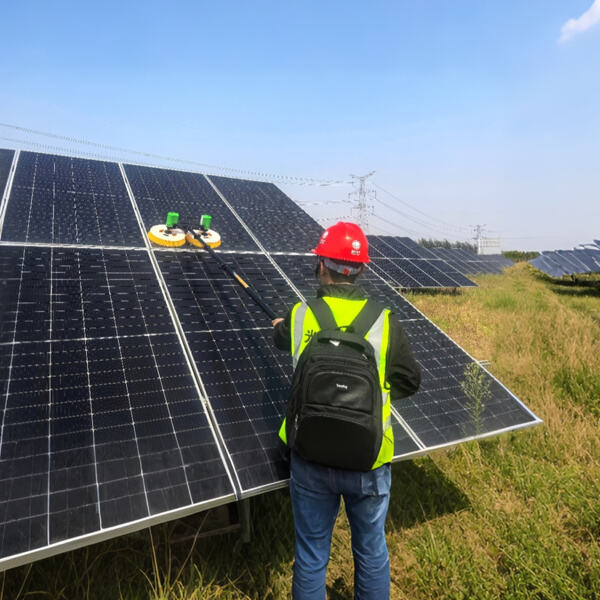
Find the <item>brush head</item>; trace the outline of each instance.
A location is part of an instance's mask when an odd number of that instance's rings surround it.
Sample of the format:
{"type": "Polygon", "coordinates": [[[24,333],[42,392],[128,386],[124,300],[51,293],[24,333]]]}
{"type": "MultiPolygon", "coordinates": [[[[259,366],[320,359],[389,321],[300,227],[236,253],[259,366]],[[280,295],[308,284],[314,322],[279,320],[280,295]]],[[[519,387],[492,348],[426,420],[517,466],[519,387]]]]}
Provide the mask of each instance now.
{"type": "Polygon", "coordinates": [[[162,224],[153,226],[147,234],[149,239],[154,243],[162,246],[171,247],[176,247],[184,245],[186,242],[186,235],[184,230],[177,228],[169,228],[164,224],[162,224]]]}
{"type": "MultiPolygon", "coordinates": [[[[220,246],[221,242],[221,238],[219,234],[215,231],[210,229],[206,230],[198,229],[193,229],[194,233],[198,236],[201,237],[205,244],[213,248],[220,246]]],[[[191,244],[198,247],[202,247],[202,245],[189,231],[186,235],[187,241],[191,244]]]]}

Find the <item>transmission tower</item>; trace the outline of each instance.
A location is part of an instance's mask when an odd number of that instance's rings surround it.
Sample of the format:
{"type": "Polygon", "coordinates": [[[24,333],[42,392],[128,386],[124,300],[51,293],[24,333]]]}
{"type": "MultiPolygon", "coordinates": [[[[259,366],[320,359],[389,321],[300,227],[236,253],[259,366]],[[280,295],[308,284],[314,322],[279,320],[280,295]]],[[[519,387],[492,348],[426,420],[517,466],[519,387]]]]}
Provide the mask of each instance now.
{"type": "Polygon", "coordinates": [[[351,209],[357,212],[357,220],[363,231],[368,232],[368,220],[369,214],[373,214],[373,201],[375,198],[375,191],[367,187],[366,180],[376,172],[372,171],[364,176],[349,175],[353,178],[353,186],[358,182],[358,186],[353,191],[349,193],[349,199],[356,197],[356,203],[351,209]]]}
{"type": "Polygon", "coordinates": [[[477,254],[482,254],[482,250],[483,246],[482,242],[485,229],[485,225],[477,225],[473,226],[474,231],[475,235],[473,239],[476,241],[477,247],[477,254]]]}

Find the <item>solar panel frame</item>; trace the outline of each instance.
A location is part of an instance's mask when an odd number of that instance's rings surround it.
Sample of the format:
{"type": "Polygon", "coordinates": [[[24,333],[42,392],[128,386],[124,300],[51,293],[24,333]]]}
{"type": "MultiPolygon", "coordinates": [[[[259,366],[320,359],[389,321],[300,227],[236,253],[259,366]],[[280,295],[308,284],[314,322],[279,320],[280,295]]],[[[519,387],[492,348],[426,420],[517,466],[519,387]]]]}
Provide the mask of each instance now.
{"type": "Polygon", "coordinates": [[[15,151],[8,149],[4,149],[0,148],[0,200],[4,197],[4,193],[11,169],[11,168],[15,154],[15,151]]]}
{"type": "Polygon", "coordinates": [[[17,150],[13,151],[2,149],[4,153],[4,170],[8,169],[4,178],[0,179],[0,234],[1,234],[3,226],[7,203],[11,191],[14,174],[20,151],[17,150]],[[7,164],[7,160],[9,156],[9,151],[11,154],[10,165],[7,164]]]}

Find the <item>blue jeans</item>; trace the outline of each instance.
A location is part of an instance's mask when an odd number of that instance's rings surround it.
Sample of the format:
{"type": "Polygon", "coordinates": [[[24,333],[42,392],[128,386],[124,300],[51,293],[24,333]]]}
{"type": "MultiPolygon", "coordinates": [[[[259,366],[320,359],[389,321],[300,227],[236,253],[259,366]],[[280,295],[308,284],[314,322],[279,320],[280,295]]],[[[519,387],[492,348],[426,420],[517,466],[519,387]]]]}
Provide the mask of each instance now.
{"type": "Polygon", "coordinates": [[[385,521],[389,503],[392,465],[388,464],[366,473],[326,467],[305,461],[292,451],[291,458],[290,492],[295,524],[295,558],[293,574],[292,596],[294,600],[324,600],[326,596],[325,582],[333,528],[343,495],[347,515],[351,530],[354,565],[354,600],[384,600],[390,597],[390,569],[385,534],[385,521]]]}

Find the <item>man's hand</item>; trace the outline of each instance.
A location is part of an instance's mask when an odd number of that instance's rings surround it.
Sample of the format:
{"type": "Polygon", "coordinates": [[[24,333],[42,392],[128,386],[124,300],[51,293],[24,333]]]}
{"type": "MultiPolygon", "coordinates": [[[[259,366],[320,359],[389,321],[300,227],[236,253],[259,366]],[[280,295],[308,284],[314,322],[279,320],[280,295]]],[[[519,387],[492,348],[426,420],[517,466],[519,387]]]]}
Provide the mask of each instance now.
{"type": "Polygon", "coordinates": [[[277,326],[280,322],[284,321],[284,318],[277,318],[272,321],[272,323],[273,327],[277,326]]]}

